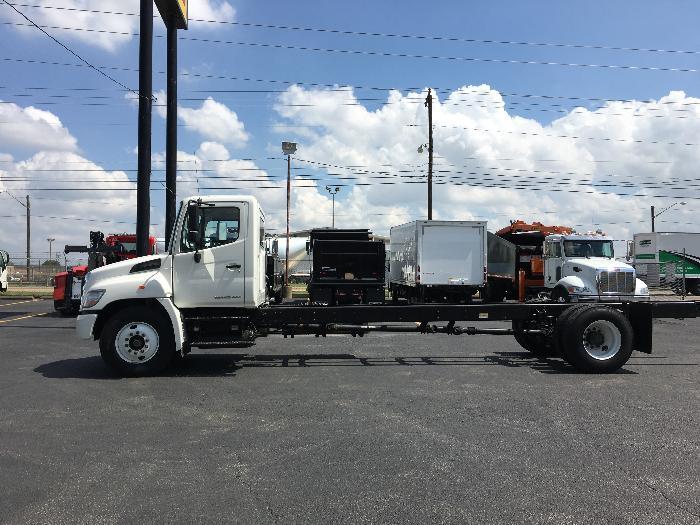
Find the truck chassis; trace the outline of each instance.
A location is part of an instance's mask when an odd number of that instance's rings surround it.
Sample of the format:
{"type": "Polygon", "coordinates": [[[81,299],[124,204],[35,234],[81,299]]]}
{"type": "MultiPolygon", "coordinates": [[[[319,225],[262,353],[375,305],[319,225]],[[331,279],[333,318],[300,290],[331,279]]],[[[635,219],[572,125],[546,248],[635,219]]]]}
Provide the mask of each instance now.
{"type": "MultiPolygon", "coordinates": [[[[520,345],[536,356],[559,356],[579,371],[587,373],[604,373],[616,371],[625,364],[633,351],[652,353],[653,318],[695,318],[700,316],[700,302],[676,301],[622,302],[572,304],[543,302],[457,305],[453,304],[324,306],[296,304],[268,305],[256,309],[220,308],[180,310],[183,323],[184,342],[179,353],[183,358],[193,347],[207,348],[251,346],[256,338],[271,335],[290,337],[305,335],[324,337],[330,333],[342,333],[360,337],[375,331],[431,334],[438,333],[457,335],[512,335],[520,345]],[[512,321],[512,328],[480,328],[457,324],[481,321],[512,321]]],[[[158,313],[157,303],[137,305],[130,301],[117,311],[89,312],[99,314],[91,335],[100,341],[101,354],[107,363],[124,375],[151,375],[159,372],[171,362],[176,354],[172,331],[173,326],[165,312],[158,313]],[[143,338],[137,327],[142,324],[157,332],[161,345],[159,358],[138,362],[139,352],[144,353],[143,338]],[[119,336],[127,326],[132,326],[137,342],[132,350],[136,359],[127,362],[117,354],[126,351],[130,360],[131,335],[119,336]],[[120,320],[116,324],[109,322],[115,317],[120,320]],[[119,344],[127,347],[117,350],[119,344]]]]}

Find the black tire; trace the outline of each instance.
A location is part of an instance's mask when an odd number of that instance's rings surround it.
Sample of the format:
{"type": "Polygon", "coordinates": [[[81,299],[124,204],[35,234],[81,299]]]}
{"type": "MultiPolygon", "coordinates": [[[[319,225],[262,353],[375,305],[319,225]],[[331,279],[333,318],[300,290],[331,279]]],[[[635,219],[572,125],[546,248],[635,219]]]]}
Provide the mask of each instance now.
{"type": "Polygon", "coordinates": [[[527,351],[538,357],[550,357],[558,354],[552,337],[548,337],[542,334],[530,334],[523,331],[529,327],[527,321],[517,320],[512,320],[512,326],[516,342],[527,351]]]}
{"type": "Polygon", "coordinates": [[[559,302],[568,303],[571,302],[569,293],[566,289],[560,286],[558,286],[553,289],[550,296],[553,302],[559,302]]]}
{"type": "Polygon", "coordinates": [[[687,280],[687,284],[686,288],[688,294],[693,295],[700,296],[700,279],[695,279],[691,280],[687,280]]]}
{"type": "Polygon", "coordinates": [[[554,331],[554,342],[559,354],[564,360],[568,362],[566,355],[563,351],[565,343],[562,336],[567,332],[569,319],[577,312],[582,309],[590,308],[592,305],[584,304],[577,304],[569,307],[557,318],[554,331]]]}
{"type": "Polygon", "coordinates": [[[561,351],[566,360],[580,371],[588,373],[608,373],[616,371],[627,362],[632,352],[633,336],[633,330],[629,321],[620,311],[612,308],[593,305],[586,305],[573,311],[563,324],[560,336],[561,351]]]}
{"type": "MultiPolygon", "coordinates": [[[[107,320],[101,334],[100,341],[100,353],[107,365],[121,375],[133,377],[155,375],[162,371],[172,362],[175,352],[175,346],[173,328],[168,318],[157,310],[143,306],[134,306],[119,311],[107,320]],[[142,362],[130,362],[121,357],[116,347],[116,339],[120,331],[130,326],[139,326],[135,323],[145,324],[152,328],[157,334],[158,338],[157,348],[153,356],[142,362]]],[[[144,348],[148,348],[147,344],[144,348]]]]}

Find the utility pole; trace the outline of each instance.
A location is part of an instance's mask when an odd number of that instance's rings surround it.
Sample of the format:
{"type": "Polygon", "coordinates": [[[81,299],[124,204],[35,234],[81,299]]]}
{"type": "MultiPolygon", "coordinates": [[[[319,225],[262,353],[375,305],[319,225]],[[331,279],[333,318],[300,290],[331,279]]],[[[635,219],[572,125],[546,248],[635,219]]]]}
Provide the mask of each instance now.
{"type": "Polygon", "coordinates": [[[655,208],[652,204],[651,209],[651,231],[652,233],[655,232],[655,208]]]}
{"type": "Polygon", "coordinates": [[[169,249],[170,239],[175,220],[176,208],[177,148],[177,28],[174,18],[167,23],[167,99],[166,136],[166,206],[165,229],[166,248],[169,249]]]}
{"type": "Polygon", "coordinates": [[[432,114],[432,101],[433,99],[430,87],[425,101],[425,105],[428,109],[428,132],[429,136],[428,147],[429,158],[428,163],[428,220],[432,220],[432,187],[433,165],[433,137],[432,114]]]}
{"type": "Polygon", "coordinates": [[[137,257],[148,255],[149,241],[150,207],[151,143],[152,91],[152,46],[153,24],[153,0],[140,0],[140,32],[139,55],[139,103],[138,126],[138,166],[137,189],[137,223],[136,227],[137,245],[137,257]]]}
{"type": "Polygon", "coordinates": [[[26,279],[28,283],[30,279],[30,249],[31,227],[31,213],[30,200],[29,195],[26,195],[26,238],[26,279]]]}

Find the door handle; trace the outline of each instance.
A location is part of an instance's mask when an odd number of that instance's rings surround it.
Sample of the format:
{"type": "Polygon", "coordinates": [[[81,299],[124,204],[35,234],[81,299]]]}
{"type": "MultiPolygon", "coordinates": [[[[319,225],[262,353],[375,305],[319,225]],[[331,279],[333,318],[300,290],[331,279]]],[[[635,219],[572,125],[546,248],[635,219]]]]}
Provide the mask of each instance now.
{"type": "Polygon", "coordinates": [[[240,270],[241,268],[241,264],[236,263],[226,264],[226,269],[231,270],[240,270]]]}

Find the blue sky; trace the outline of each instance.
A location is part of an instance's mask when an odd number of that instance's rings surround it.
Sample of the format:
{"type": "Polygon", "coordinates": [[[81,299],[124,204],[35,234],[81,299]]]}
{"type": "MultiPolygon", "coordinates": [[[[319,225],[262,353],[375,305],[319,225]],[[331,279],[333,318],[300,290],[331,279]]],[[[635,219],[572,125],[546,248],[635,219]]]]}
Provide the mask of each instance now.
{"type": "MultiPolygon", "coordinates": [[[[464,58],[679,68],[698,68],[698,54],[622,51],[566,47],[473,43],[457,41],[332,34],[326,32],[255,28],[238,25],[192,22],[189,31],[180,31],[180,105],[197,109],[208,95],[234,112],[250,137],[244,143],[226,145],[232,159],[250,159],[272,179],[283,173],[284,161],[267,158],[278,155],[280,140],[296,140],[317,162],[334,161],[319,154],[320,136],[312,138],[292,130],[281,135],[273,126],[281,121],[308,126],[308,116],[298,115],[285,120],[275,108],[280,93],[225,93],[221,90],[285,90],[289,82],[401,88],[488,86],[503,95],[509,117],[521,116],[545,127],[577,105],[594,109],[602,103],[579,100],[544,99],[540,96],[636,100],[657,99],[679,89],[688,97],[698,96],[698,73],[476,62],[464,58]],[[193,41],[189,38],[385,53],[453,57],[460,60],[413,58],[284,49],[193,41]],[[262,82],[194,77],[190,74],[279,81],[262,82]]],[[[198,2],[216,10],[227,4],[235,13],[228,19],[238,22],[456,38],[700,51],[697,23],[700,7],[696,2],[678,1],[661,8],[659,2],[548,1],[408,2],[257,2],[240,0],[198,2]]],[[[17,63],[10,60],[1,62],[0,99],[24,108],[33,105],[57,115],[78,144],[78,154],[108,170],[136,169],[136,108],[115,85],[88,68],[17,63]],[[79,102],[107,102],[107,106],[79,106],[79,102]],[[110,98],[81,100],[80,95],[110,98]],[[39,104],[48,101],[60,101],[52,105],[39,104]],[[95,91],[74,91],[78,87],[95,91]]],[[[0,58],[76,63],[76,59],[35,29],[0,25],[0,58]]],[[[138,68],[138,38],[132,38],[109,49],[77,38],[76,31],[46,29],[85,58],[98,66],[138,68]]],[[[26,0],[27,5],[74,6],[113,11],[115,1],[26,0]]],[[[179,150],[194,154],[207,137],[184,124],[180,126],[179,150]]],[[[353,94],[369,112],[379,109],[389,93],[373,89],[358,89],[353,94]]],[[[164,120],[153,112],[153,153],[164,151],[164,120]]],[[[18,162],[36,153],[36,146],[0,146],[0,150],[18,162]]],[[[165,38],[154,38],[154,72],[165,70],[165,38]]],[[[137,72],[109,70],[109,74],[131,88],[138,89],[137,72]]],[[[35,21],[53,10],[17,6],[35,21]]],[[[154,218],[161,214],[163,189],[153,188],[154,218]]],[[[22,22],[7,6],[0,4],[3,22],[22,22]]],[[[59,25],[81,26],[74,14],[64,12],[59,25]]],[[[116,2],[121,11],[137,12],[138,1],[116,2]]],[[[165,88],[164,74],[154,73],[154,90],[165,88]]],[[[155,35],[164,35],[162,22],[155,20],[155,35]]],[[[339,203],[356,197],[349,192],[341,192],[339,203]]],[[[612,119],[601,131],[618,129],[612,119]]],[[[111,24],[123,15],[104,15],[111,24]]],[[[452,209],[443,216],[453,218],[459,215],[452,209]]],[[[154,179],[163,178],[162,172],[154,172],[154,179]]],[[[669,131],[670,140],[678,136],[675,131],[669,131]]],[[[191,13],[199,7],[191,0],[191,13]]],[[[328,133],[328,123],[318,125],[328,133]]]]}

